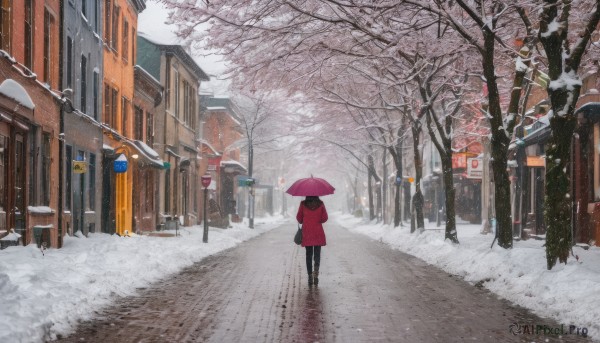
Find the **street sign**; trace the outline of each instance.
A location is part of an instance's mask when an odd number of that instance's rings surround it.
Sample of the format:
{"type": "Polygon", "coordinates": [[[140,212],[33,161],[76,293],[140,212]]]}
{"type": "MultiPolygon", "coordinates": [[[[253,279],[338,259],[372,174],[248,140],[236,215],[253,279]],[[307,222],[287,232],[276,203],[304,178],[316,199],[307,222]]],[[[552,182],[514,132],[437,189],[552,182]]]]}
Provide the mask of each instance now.
{"type": "Polygon", "coordinates": [[[472,179],[482,179],[483,175],[483,160],[479,158],[468,158],[467,161],[467,178],[472,179]]]}
{"type": "Polygon", "coordinates": [[[201,182],[203,187],[206,188],[210,185],[211,181],[211,175],[207,174],[204,174],[206,175],[201,176],[201,182]]]}
{"type": "Polygon", "coordinates": [[[113,163],[113,168],[115,173],[123,173],[127,171],[128,163],[126,156],[122,153],[113,163]]]}
{"type": "Polygon", "coordinates": [[[72,167],[73,173],[78,174],[86,173],[87,171],[87,162],[85,161],[74,161],[76,160],[72,161],[72,167]]]}

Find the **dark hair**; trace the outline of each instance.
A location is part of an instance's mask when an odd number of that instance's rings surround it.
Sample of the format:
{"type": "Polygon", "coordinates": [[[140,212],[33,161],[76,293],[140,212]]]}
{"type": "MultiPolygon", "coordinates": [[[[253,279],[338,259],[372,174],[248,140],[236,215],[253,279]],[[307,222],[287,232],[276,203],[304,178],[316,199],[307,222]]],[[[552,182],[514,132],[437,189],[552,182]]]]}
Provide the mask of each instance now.
{"type": "Polygon", "coordinates": [[[315,209],[319,207],[322,203],[318,196],[307,196],[304,202],[304,203],[307,207],[311,209],[315,209]]]}

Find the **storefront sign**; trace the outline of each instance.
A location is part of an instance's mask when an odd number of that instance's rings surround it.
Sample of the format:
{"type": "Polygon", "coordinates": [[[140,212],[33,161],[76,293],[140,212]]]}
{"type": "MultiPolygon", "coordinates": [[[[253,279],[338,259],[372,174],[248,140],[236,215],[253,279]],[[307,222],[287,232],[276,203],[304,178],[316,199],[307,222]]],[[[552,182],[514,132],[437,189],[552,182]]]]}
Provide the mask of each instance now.
{"type": "Polygon", "coordinates": [[[472,179],[482,179],[483,175],[483,163],[482,159],[478,158],[468,158],[467,161],[467,178],[472,179]]]}
{"type": "Polygon", "coordinates": [[[526,163],[527,166],[530,167],[545,167],[545,160],[543,157],[539,156],[527,156],[526,163]]]}
{"type": "Polygon", "coordinates": [[[72,161],[72,169],[73,173],[78,174],[86,173],[87,171],[87,162],[85,161],[74,161],[76,160],[72,161]]]}
{"type": "Polygon", "coordinates": [[[221,157],[217,157],[215,158],[209,158],[208,161],[208,168],[206,168],[210,171],[218,171],[218,166],[219,166],[221,161],[221,157]]]}
{"type": "Polygon", "coordinates": [[[466,153],[455,153],[453,154],[452,155],[452,167],[456,169],[457,168],[466,168],[467,166],[467,157],[466,153]]]}
{"type": "Polygon", "coordinates": [[[115,173],[123,173],[127,171],[128,163],[126,156],[122,153],[113,163],[113,168],[115,173]]]}

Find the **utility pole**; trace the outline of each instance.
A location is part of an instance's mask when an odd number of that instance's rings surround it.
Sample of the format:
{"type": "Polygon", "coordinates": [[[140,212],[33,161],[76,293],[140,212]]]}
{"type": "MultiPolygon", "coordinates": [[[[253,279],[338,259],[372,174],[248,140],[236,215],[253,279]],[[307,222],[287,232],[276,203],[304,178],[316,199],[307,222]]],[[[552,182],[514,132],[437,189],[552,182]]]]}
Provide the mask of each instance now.
{"type": "Polygon", "coordinates": [[[247,184],[249,187],[248,208],[249,228],[254,229],[254,185],[255,183],[253,177],[253,151],[252,140],[250,137],[249,142],[249,156],[248,163],[249,167],[248,170],[249,178],[247,184]]]}

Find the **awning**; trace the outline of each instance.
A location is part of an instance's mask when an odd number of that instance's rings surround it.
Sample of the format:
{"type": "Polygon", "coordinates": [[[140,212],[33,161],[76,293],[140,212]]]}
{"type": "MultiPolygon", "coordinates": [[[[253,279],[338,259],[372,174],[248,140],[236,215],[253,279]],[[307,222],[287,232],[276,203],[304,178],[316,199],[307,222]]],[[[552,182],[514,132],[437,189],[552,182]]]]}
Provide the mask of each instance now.
{"type": "Polygon", "coordinates": [[[221,161],[220,164],[221,170],[226,173],[240,174],[244,174],[248,173],[246,167],[239,162],[234,160],[229,160],[225,161],[221,161]]]}
{"type": "Polygon", "coordinates": [[[593,122],[597,122],[600,121],[600,103],[598,102],[591,102],[583,105],[575,111],[575,115],[578,116],[582,116],[587,119],[593,122]]]}
{"type": "Polygon", "coordinates": [[[220,156],[221,154],[209,143],[206,140],[202,139],[200,141],[200,145],[199,149],[201,154],[204,155],[220,156]]]}
{"type": "Polygon", "coordinates": [[[159,169],[164,169],[164,163],[159,154],[143,142],[138,140],[132,141],[127,140],[123,143],[127,146],[132,150],[132,157],[136,152],[138,156],[136,160],[139,165],[143,167],[153,167],[159,169]]]}

